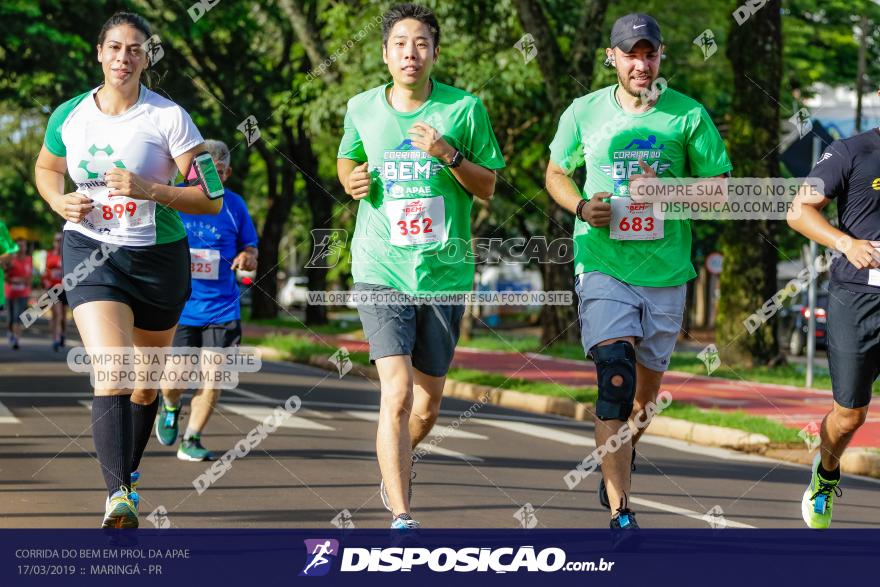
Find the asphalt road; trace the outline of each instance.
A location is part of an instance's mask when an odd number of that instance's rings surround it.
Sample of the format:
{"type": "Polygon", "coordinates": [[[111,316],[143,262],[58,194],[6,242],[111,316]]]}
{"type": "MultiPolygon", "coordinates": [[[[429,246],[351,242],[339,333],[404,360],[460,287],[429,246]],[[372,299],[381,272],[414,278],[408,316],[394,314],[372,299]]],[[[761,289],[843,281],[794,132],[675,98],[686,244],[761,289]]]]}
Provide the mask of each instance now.
{"type": "MultiPolygon", "coordinates": [[[[151,519],[178,527],[330,527],[344,520],[356,527],[387,527],[390,519],[378,496],[379,475],[374,442],[379,395],[376,383],[299,365],[266,363],[259,373],[243,375],[238,389],[226,391],[204,437],[204,443],[219,454],[230,449],[293,394],[302,399],[302,408],[200,495],[192,484],[211,464],[178,461],[173,449],[151,440],[141,466],[141,525],[150,526],[150,512],[168,513],[151,519]]],[[[446,399],[434,435],[425,440],[431,451],[418,463],[413,504],[415,517],[426,527],[467,527],[520,528],[525,524],[551,528],[607,528],[609,514],[598,505],[595,492],[598,475],[589,476],[575,491],[568,490],[562,477],[594,449],[591,424],[478,405],[470,418],[461,415],[473,405],[466,401],[446,399]]],[[[89,378],[69,371],[63,353],[53,354],[46,339],[25,338],[22,350],[13,352],[3,343],[0,353],[0,527],[98,527],[105,497],[90,433],[89,378]]],[[[708,527],[707,511],[722,515],[727,524],[760,527],[803,527],[799,504],[809,476],[806,467],[646,435],[639,446],[632,504],[642,527],[708,527]]],[[[880,527],[880,486],[876,480],[847,477],[835,506],[834,527],[880,527]]]]}

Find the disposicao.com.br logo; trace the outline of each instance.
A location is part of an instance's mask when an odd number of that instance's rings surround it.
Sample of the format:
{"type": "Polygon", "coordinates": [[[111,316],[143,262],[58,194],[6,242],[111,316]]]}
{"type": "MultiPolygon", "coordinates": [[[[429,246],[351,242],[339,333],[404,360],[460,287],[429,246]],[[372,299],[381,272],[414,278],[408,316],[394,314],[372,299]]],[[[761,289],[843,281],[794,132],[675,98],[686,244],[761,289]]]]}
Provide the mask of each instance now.
{"type": "Polygon", "coordinates": [[[452,572],[491,572],[496,573],[576,571],[585,572],[610,572],[615,563],[611,561],[566,561],[566,551],[560,548],[552,547],[536,550],[534,546],[526,545],[518,547],[466,547],[462,548],[442,547],[431,548],[417,547],[346,547],[340,552],[338,541],[329,539],[305,540],[307,555],[306,565],[299,576],[315,576],[326,575],[332,567],[333,560],[341,554],[339,572],[410,572],[414,570],[426,570],[439,573],[452,572]]]}

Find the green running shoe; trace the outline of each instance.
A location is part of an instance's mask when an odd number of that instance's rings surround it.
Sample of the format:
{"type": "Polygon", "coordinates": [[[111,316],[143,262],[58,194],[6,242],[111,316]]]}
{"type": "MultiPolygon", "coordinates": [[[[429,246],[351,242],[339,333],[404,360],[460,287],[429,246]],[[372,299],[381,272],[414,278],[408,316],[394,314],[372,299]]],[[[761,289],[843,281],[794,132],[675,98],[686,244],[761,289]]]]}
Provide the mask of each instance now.
{"type": "Polygon", "coordinates": [[[832,508],[834,496],[840,497],[843,493],[839,487],[839,480],[829,481],[819,476],[818,468],[822,458],[817,453],[812,466],[812,475],[810,483],[802,498],[802,517],[809,528],[822,529],[830,527],[832,516],[832,508]]]}
{"type": "Polygon", "coordinates": [[[178,459],[186,461],[209,461],[214,460],[214,456],[212,452],[201,445],[200,439],[200,435],[194,435],[188,438],[184,438],[179,447],[177,453],[178,459]]]}
{"type": "Polygon", "coordinates": [[[137,506],[131,499],[131,492],[123,486],[111,496],[107,498],[105,515],[102,524],[102,528],[138,528],[139,524],[137,506]]]}
{"type": "Polygon", "coordinates": [[[172,446],[177,442],[179,430],[178,424],[180,412],[180,405],[173,407],[166,406],[164,401],[160,401],[160,404],[156,420],[156,436],[161,445],[172,446]]]}

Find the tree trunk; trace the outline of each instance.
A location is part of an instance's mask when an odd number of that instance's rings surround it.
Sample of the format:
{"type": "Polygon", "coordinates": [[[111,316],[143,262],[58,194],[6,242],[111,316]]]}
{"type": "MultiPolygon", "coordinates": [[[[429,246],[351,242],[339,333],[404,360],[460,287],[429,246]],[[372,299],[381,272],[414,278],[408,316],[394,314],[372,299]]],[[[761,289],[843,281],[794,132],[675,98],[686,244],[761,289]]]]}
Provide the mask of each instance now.
{"type": "MultiPolygon", "coordinates": [[[[333,197],[319,180],[318,160],[313,150],[311,142],[305,131],[304,122],[300,120],[294,157],[305,179],[307,200],[312,219],[312,230],[330,229],[332,224],[333,197]]],[[[322,262],[314,266],[307,267],[308,289],[312,291],[326,291],[328,269],[322,262]]],[[[305,312],[305,322],[309,325],[322,325],[327,323],[327,306],[307,304],[305,312]]],[[[310,238],[308,251],[305,258],[310,259],[313,253],[315,244],[314,239],[310,238]]]]}
{"type": "MultiPolygon", "coordinates": [[[[578,304],[574,288],[574,271],[572,262],[563,263],[545,262],[541,267],[545,291],[572,291],[572,305],[545,305],[542,309],[539,320],[541,327],[541,346],[546,347],[558,342],[577,343],[580,335],[577,310],[578,304]]],[[[547,230],[547,242],[550,243],[559,238],[570,239],[573,231],[573,219],[570,213],[554,203],[548,211],[550,215],[547,230]]]]}
{"type": "MultiPolygon", "coordinates": [[[[741,177],[779,177],[778,146],[780,138],[779,107],[782,49],[780,0],[771,0],[742,26],[732,24],[727,52],[734,71],[734,87],[729,137],[731,157],[734,163],[734,175],[741,177]]],[[[780,355],[773,321],[748,334],[744,321],[776,293],[776,267],[778,255],[775,243],[776,222],[760,220],[727,222],[719,241],[724,260],[720,283],[721,294],[716,325],[716,340],[722,359],[728,364],[753,365],[766,365],[780,355]]]]}
{"type": "MultiPolygon", "coordinates": [[[[282,235],[293,204],[294,186],[294,171],[291,165],[285,163],[281,168],[281,192],[279,196],[277,182],[278,170],[274,151],[270,150],[263,141],[257,141],[255,145],[266,164],[269,205],[260,238],[257,274],[253,291],[252,318],[259,319],[276,318],[279,308],[277,300],[278,289],[277,279],[279,260],[279,247],[282,235]]],[[[290,133],[286,124],[281,127],[284,134],[290,133]]]]}
{"type": "MultiPolygon", "coordinates": [[[[581,95],[591,86],[593,74],[594,56],[601,43],[601,28],[609,0],[586,0],[578,35],[573,41],[569,59],[564,56],[556,40],[552,25],[548,21],[539,2],[531,0],[514,0],[523,29],[534,37],[537,51],[536,59],[546,86],[549,100],[554,111],[560,115],[574,97],[581,95]]],[[[546,346],[558,342],[576,342],[580,339],[576,298],[571,305],[544,305],[540,317],[542,346],[546,346]]],[[[545,291],[571,291],[574,296],[573,263],[544,263],[541,268],[545,291]]],[[[547,210],[546,238],[548,243],[560,238],[571,239],[574,219],[551,198],[547,210]]]]}

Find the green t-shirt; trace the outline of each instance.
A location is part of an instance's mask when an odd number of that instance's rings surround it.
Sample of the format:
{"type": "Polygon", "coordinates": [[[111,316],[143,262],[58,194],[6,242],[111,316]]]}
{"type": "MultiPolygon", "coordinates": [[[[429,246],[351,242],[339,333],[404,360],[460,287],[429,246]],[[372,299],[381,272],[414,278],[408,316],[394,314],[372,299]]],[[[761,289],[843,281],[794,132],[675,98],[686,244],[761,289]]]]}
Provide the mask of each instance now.
{"type": "MultiPolygon", "coordinates": [[[[563,114],[550,148],[552,160],[569,174],[582,165],[586,165],[586,180],[582,196],[588,199],[598,191],[628,198],[629,175],[641,174],[638,158],[654,168],[659,178],[710,177],[724,174],[733,169],[723,141],[707,112],[698,102],[668,87],[649,111],[635,114],[625,112],[614,97],[616,85],[607,87],[575,100],[563,114]]],[[[576,218],[574,231],[575,251],[575,275],[596,270],[631,285],[664,287],[682,284],[696,276],[691,260],[691,228],[688,220],[663,220],[663,237],[655,240],[611,240],[609,227],[592,227],[576,218]]]]}
{"type": "Polygon", "coordinates": [[[470,161],[489,169],[501,169],[504,162],[484,106],[478,98],[462,90],[434,81],[430,98],[414,112],[398,112],[388,104],[385,93],[387,84],[362,93],[349,100],[338,158],[368,163],[373,179],[370,194],[359,202],[355,233],[352,245],[352,271],[355,282],[385,285],[406,293],[471,291],[475,266],[471,258],[471,212],[473,196],[466,191],[443,162],[412,146],[407,132],[415,122],[422,122],[436,129],[450,145],[457,149],[470,161]]]}
{"type": "MultiPolygon", "coordinates": [[[[19,248],[16,242],[12,240],[12,239],[4,222],[0,221],[0,255],[13,254],[18,252],[19,248]]],[[[5,273],[2,267],[0,267],[0,307],[5,306],[5,273]]]]}

